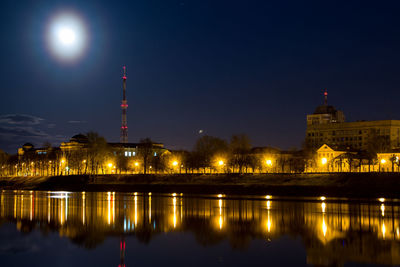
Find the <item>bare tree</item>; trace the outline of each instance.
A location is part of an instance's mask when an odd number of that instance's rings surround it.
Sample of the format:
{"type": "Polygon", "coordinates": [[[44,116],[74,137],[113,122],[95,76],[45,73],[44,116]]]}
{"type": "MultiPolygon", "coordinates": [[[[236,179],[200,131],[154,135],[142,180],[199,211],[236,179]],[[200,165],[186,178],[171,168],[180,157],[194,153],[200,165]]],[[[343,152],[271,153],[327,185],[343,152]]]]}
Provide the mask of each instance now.
{"type": "Polygon", "coordinates": [[[149,138],[145,138],[140,140],[140,143],[138,147],[138,157],[140,157],[142,161],[143,165],[143,173],[146,174],[148,170],[148,166],[150,162],[152,156],[153,148],[153,144],[154,142],[149,138]]]}
{"type": "Polygon", "coordinates": [[[212,162],[214,157],[219,154],[223,155],[227,154],[228,150],[228,145],[226,141],[222,139],[206,135],[201,137],[197,140],[194,148],[194,152],[191,160],[196,164],[192,167],[199,168],[203,168],[205,173],[206,168],[212,166],[212,162]]]}
{"type": "Polygon", "coordinates": [[[245,134],[241,134],[239,135],[233,135],[231,139],[230,145],[230,149],[232,154],[232,162],[233,166],[238,166],[238,169],[239,173],[243,173],[243,167],[249,165],[250,158],[249,156],[251,148],[250,139],[245,134]]]}
{"type": "Polygon", "coordinates": [[[0,150],[0,176],[5,176],[7,169],[7,162],[9,157],[4,151],[0,150]]]}
{"type": "Polygon", "coordinates": [[[103,174],[104,172],[104,168],[105,160],[110,157],[111,151],[104,137],[101,137],[98,133],[92,132],[88,132],[90,133],[87,133],[88,140],[87,159],[87,163],[89,164],[90,168],[90,173],[93,174],[97,174],[99,169],[101,169],[103,174]]]}

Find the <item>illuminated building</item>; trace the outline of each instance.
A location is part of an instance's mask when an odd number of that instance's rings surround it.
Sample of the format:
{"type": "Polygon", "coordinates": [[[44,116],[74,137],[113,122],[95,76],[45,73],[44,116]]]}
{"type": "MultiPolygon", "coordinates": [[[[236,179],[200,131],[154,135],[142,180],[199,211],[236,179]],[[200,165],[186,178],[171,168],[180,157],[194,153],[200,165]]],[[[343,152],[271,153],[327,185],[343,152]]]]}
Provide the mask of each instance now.
{"type": "Polygon", "coordinates": [[[358,151],[334,149],[325,144],[316,151],[315,158],[309,159],[305,171],[308,172],[399,172],[400,168],[400,150],[392,150],[391,152],[377,153],[375,158],[368,159],[364,157],[358,151]]]}
{"type": "Polygon", "coordinates": [[[325,91],[325,100],[324,105],[317,107],[314,113],[307,116],[306,145],[310,148],[316,149],[326,144],[334,148],[345,148],[361,150],[367,150],[371,142],[375,142],[378,138],[383,145],[386,149],[394,149],[400,147],[400,120],[359,121],[353,122],[345,122],[345,117],[343,112],[336,110],[334,107],[327,104],[327,94],[325,91]]]}

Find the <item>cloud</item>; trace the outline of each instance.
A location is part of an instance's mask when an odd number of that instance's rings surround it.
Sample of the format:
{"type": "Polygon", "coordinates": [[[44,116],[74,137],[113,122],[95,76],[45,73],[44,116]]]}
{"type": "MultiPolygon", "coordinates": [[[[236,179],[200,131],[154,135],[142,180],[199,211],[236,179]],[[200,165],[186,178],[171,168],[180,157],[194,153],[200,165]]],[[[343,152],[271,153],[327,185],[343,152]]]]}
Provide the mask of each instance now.
{"type": "Polygon", "coordinates": [[[36,116],[24,114],[7,114],[5,115],[0,115],[0,148],[12,154],[16,153],[18,147],[20,147],[26,142],[32,143],[36,146],[40,146],[46,142],[59,145],[58,144],[66,139],[65,137],[57,136],[49,133],[50,129],[54,128],[56,124],[47,124],[45,119],[36,116]]]}
{"type": "Polygon", "coordinates": [[[79,124],[88,123],[85,121],[73,120],[69,120],[71,121],[68,121],[68,123],[73,124],[79,124]]]}
{"type": "Polygon", "coordinates": [[[41,123],[44,119],[35,116],[24,114],[7,114],[5,115],[0,115],[0,124],[17,125],[37,125],[41,123]]]}

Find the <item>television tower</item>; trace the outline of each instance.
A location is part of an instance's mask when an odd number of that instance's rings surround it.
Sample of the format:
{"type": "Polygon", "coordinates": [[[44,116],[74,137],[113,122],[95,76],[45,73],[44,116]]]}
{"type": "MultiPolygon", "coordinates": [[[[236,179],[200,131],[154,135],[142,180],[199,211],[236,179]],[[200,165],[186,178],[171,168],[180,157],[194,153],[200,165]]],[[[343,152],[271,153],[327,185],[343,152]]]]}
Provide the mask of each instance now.
{"type": "Polygon", "coordinates": [[[127,110],[128,106],[126,98],[126,78],[127,80],[126,73],[126,68],[127,67],[123,66],[123,78],[122,76],[123,82],[123,98],[121,106],[122,110],[122,121],[120,138],[120,142],[123,143],[127,143],[128,141],[128,136],[127,117],[127,110]]]}
{"type": "Polygon", "coordinates": [[[324,96],[324,105],[326,106],[328,103],[328,94],[327,89],[325,89],[324,96]]]}

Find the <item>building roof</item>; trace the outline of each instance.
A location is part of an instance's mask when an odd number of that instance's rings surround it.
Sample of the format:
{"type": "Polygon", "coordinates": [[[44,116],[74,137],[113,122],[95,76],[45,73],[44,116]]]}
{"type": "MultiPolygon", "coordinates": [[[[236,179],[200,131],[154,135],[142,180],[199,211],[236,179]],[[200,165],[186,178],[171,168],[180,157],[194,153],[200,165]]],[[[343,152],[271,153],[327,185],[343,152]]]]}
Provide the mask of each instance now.
{"type": "Polygon", "coordinates": [[[87,136],[86,136],[82,134],[76,134],[78,135],[74,135],[70,140],[70,142],[86,143],[88,142],[88,140],[87,136]]]}
{"type": "Polygon", "coordinates": [[[323,105],[319,106],[315,109],[314,114],[335,114],[337,111],[335,107],[330,105],[323,105]]]}
{"type": "MultiPolygon", "coordinates": [[[[133,148],[140,147],[144,145],[146,145],[146,143],[108,143],[110,146],[115,147],[133,148]]],[[[163,148],[164,148],[164,145],[161,143],[153,143],[155,142],[151,143],[152,147],[163,148]]]]}

